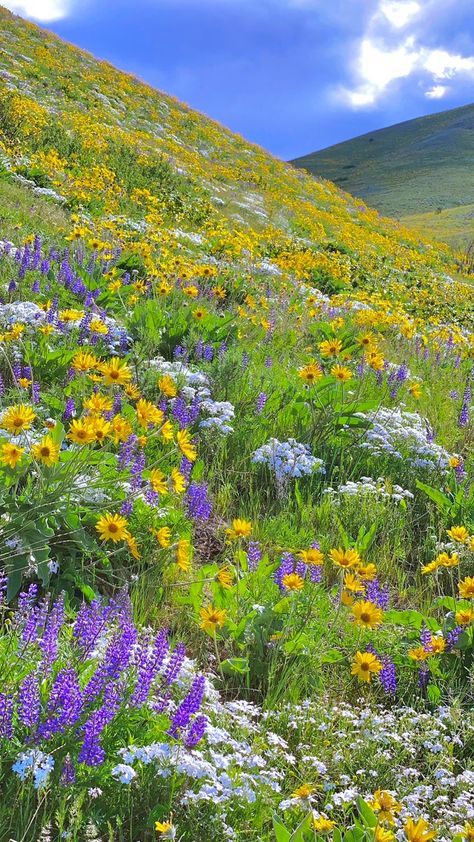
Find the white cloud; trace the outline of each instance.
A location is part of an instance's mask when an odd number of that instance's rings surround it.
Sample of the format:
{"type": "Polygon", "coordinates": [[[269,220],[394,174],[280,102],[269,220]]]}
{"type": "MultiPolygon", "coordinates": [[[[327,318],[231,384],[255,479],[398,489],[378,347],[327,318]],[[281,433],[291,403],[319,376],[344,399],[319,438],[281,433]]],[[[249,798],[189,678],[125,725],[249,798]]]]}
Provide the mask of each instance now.
{"type": "Polygon", "coordinates": [[[49,22],[66,17],[70,11],[72,6],[72,0],[2,0],[2,4],[11,11],[16,14],[24,16],[40,22],[49,22]]]}
{"type": "Polygon", "coordinates": [[[439,83],[462,75],[474,80],[474,56],[462,56],[443,49],[432,49],[423,45],[413,34],[397,33],[397,30],[403,29],[415,18],[427,12],[414,0],[380,0],[377,9],[369,19],[366,30],[360,42],[354,69],[354,86],[339,89],[338,96],[355,108],[365,108],[375,105],[393,81],[409,77],[415,73],[419,73],[428,85],[425,96],[432,99],[442,98],[451,88],[439,83]]]}
{"type": "Polygon", "coordinates": [[[380,11],[390,23],[396,28],[403,28],[412,18],[418,14],[421,9],[420,4],[414,0],[406,0],[406,3],[401,0],[382,0],[380,7],[380,11]]]}
{"type": "Polygon", "coordinates": [[[426,97],[432,99],[440,99],[451,89],[447,86],[437,85],[432,88],[426,91],[425,94],[426,97]]]}

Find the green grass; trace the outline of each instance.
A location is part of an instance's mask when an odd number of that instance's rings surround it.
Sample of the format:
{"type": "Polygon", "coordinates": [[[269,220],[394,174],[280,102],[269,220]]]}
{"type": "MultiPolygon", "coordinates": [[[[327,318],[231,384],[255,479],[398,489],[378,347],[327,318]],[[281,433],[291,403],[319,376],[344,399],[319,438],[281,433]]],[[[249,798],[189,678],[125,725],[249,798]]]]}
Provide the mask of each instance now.
{"type": "Polygon", "coordinates": [[[297,158],[291,162],[298,167],[335,182],[341,188],[362,199],[385,215],[392,216],[423,232],[459,246],[472,237],[473,226],[466,208],[474,203],[474,185],[466,175],[474,160],[474,104],[397,124],[297,158]]]}
{"type": "Polygon", "coordinates": [[[10,240],[15,243],[41,230],[47,238],[52,237],[57,238],[58,231],[68,227],[69,214],[54,200],[44,197],[35,195],[29,187],[12,181],[8,178],[2,178],[0,182],[0,223],[2,238],[10,240]]]}

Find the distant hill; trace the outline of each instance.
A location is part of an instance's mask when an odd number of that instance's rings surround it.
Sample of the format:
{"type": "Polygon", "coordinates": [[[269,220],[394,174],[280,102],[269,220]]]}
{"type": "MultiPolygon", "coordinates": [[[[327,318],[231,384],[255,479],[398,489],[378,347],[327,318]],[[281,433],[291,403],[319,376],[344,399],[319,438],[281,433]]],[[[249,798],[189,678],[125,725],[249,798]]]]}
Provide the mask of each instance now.
{"type": "Polygon", "coordinates": [[[360,197],[385,215],[391,216],[417,228],[423,233],[447,240],[455,245],[461,245],[474,236],[474,177],[474,103],[466,106],[404,122],[353,139],[295,159],[291,164],[332,181],[351,194],[360,197]]]}

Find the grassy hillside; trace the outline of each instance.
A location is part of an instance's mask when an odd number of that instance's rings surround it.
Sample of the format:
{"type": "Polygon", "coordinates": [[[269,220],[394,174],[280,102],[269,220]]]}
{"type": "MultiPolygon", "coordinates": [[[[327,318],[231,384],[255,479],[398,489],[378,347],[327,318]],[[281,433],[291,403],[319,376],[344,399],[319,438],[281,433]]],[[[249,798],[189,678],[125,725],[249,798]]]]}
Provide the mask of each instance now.
{"type": "Polygon", "coordinates": [[[183,105],[0,8],[0,543],[0,842],[150,842],[154,840],[262,842],[428,842],[432,839],[472,839],[474,594],[473,335],[472,287],[450,251],[391,221],[333,185],[296,170],[183,105]]]}
{"type": "Polygon", "coordinates": [[[397,124],[295,159],[292,163],[318,176],[329,179],[354,195],[362,198],[382,213],[414,226],[426,234],[446,239],[457,246],[474,236],[474,227],[468,212],[459,219],[463,207],[474,203],[474,187],[467,176],[474,163],[474,104],[463,107],[397,124]],[[457,217],[459,224],[453,229],[450,223],[452,213],[457,217]]]}

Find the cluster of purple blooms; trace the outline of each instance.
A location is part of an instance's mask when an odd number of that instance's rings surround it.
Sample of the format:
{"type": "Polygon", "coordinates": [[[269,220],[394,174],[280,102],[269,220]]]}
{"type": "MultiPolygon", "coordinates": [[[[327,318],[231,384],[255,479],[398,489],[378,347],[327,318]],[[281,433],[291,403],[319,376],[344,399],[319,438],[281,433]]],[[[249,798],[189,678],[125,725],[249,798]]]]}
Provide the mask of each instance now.
{"type": "MultiPolygon", "coordinates": [[[[195,674],[188,692],[181,690],[185,657],[185,648],[181,643],[171,650],[166,630],[154,634],[149,629],[139,630],[132,620],[130,600],[124,591],[107,603],[97,599],[79,609],[70,634],[66,620],[63,594],[51,604],[48,596],[38,601],[38,588],[34,584],[20,595],[16,612],[8,634],[12,636],[10,651],[16,650],[22,680],[5,684],[0,695],[0,738],[21,740],[26,747],[39,754],[54,751],[61,784],[75,782],[77,765],[96,768],[108,758],[102,742],[106,726],[126,727],[127,715],[145,705],[149,710],[168,714],[170,722],[168,735],[192,748],[202,738],[207,724],[206,716],[199,713],[205,692],[205,678],[195,674]],[[24,676],[26,663],[30,671],[24,676]]],[[[17,774],[25,774],[30,766],[30,751],[18,761],[17,774]]]]}

